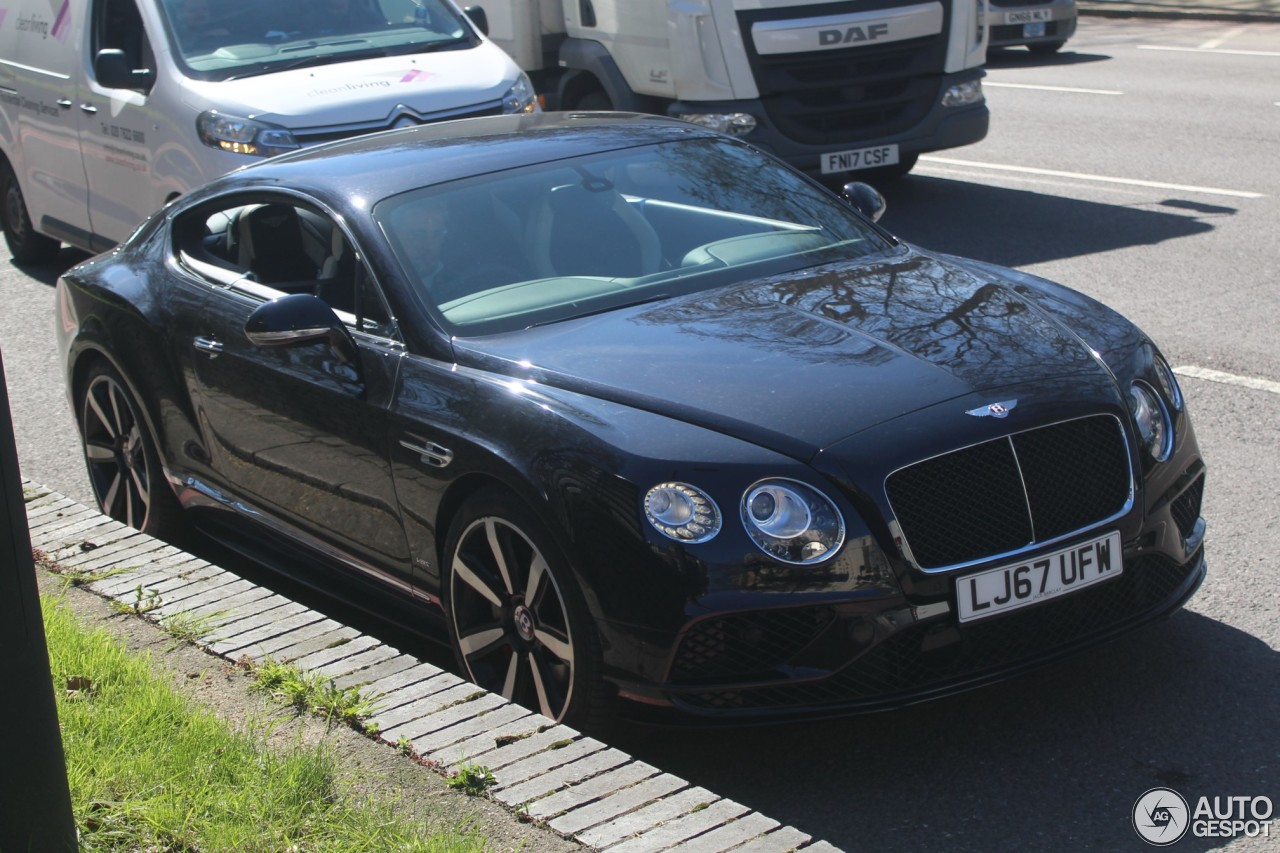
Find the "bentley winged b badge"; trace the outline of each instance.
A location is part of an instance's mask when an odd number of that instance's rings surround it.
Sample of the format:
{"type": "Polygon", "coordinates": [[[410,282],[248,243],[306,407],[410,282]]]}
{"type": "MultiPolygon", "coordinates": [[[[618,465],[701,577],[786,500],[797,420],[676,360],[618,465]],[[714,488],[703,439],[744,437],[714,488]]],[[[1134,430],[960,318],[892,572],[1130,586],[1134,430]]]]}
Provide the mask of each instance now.
{"type": "Polygon", "coordinates": [[[1007,401],[997,402],[966,411],[966,414],[977,417],[986,417],[1005,418],[1017,404],[1017,399],[1007,401]]]}

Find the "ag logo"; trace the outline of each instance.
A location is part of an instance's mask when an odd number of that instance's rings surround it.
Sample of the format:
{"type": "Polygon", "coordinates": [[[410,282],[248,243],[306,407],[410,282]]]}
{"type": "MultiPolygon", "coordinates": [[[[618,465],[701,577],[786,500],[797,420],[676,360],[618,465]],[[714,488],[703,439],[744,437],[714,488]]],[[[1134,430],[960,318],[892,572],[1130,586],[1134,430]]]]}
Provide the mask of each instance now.
{"type": "Polygon", "coordinates": [[[1181,795],[1169,788],[1153,788],[1144,793],[1134,804],[1132,818],[1134,829],[1143,840],[1155,846],[1169,846],[1180,840],[1187,832],[1190,816],[1187,803],[1181,795]]]}

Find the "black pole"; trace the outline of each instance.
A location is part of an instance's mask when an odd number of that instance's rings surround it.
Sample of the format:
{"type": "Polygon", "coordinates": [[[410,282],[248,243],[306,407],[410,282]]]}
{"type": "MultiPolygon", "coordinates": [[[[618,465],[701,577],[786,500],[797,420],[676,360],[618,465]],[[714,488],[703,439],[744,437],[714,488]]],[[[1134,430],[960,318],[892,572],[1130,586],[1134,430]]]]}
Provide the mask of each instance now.
{"type": "Polygon", "coordinates": [[[7,698],[0,702],[0,850],[4,853],[34,853],[76,851],[77,841],[38,594],[2,356],[0,356],[0,511],[0,658],[0,682],[7,698]]]}

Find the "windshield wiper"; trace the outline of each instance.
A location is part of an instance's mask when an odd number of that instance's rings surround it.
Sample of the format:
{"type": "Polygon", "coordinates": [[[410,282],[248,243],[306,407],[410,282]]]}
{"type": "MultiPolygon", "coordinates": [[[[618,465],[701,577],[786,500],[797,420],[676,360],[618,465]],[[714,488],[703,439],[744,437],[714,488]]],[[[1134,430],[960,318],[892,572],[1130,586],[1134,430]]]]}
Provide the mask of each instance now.
{"type": "Polygon", "coordinates": [[[550,320],[533,323],[524,328],[533,328],[570,320],[574,320],[638,306],[671,298],[674,294],[667,292],[657,294],[620,303],[613,303],[593,309],[550,320]]]}

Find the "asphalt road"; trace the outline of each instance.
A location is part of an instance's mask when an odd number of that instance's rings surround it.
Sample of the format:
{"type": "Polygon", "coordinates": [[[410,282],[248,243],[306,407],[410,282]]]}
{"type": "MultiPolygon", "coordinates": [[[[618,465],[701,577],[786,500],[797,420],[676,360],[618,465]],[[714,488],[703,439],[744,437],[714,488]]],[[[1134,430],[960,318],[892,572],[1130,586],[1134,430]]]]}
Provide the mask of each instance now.
{"type": "MultiPolygon", "coordinates": [[[[1085,19],[1062,55],[1046,59],[1013,50],[993,60],[986,84],[994,121],[988,141],[923,159],[913,176],[888,190],[887,227],[918,245],[1003,263],[1065,282],[1121,310],[1147,329],[1178,368],[1210,470],[1205,508],[1210,577],[1185,612],[1128,638],[1023,678],[953,698],[873,717],[800,726],[716,732],[625,731],[614,742],[626,751],[850,851],[1147,850],[1130,825],[1134,801],[1151,787],[1169,786],[1187,797],[1265,796],[1280,804],[1280,588],[1276,576],[1280,521],[1280,245],[1280,25],[1085,19]]],[[[0,339],[24,474],[74,498],[91,500],[53,349],[52,270],[20,271],[0,261],[0,339]]],[[[1183,838],[1173,850],[1280,850],[1280,820],[1269,838],[1183,838]]]]}

